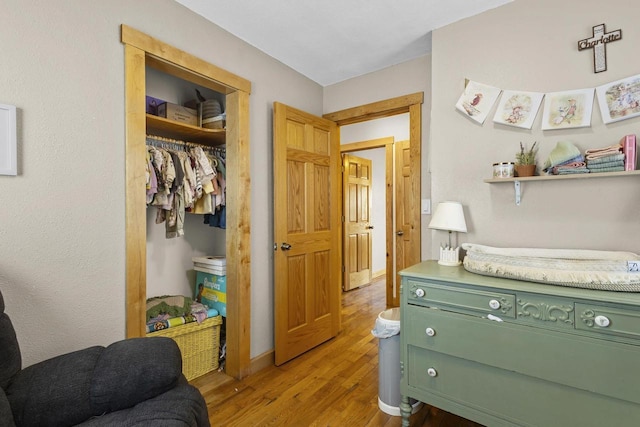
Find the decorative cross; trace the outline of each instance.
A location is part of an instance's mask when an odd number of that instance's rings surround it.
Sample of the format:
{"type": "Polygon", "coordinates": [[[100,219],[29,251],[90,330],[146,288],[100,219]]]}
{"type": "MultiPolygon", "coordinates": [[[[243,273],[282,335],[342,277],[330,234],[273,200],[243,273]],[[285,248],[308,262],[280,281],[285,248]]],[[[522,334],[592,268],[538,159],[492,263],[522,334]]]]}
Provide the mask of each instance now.
{"type": "Polygon", "coordinates": [[[578,51],[591,48],[593,49],[594,63],[594,73],[602,72],[607,70],[606,57],[606,43],[617,41],[622,38],[622,33],[621,29],[616,30],[606,34],[605,24],[600,24],[592,28],[593,37],[578,41],[578,51]]]}

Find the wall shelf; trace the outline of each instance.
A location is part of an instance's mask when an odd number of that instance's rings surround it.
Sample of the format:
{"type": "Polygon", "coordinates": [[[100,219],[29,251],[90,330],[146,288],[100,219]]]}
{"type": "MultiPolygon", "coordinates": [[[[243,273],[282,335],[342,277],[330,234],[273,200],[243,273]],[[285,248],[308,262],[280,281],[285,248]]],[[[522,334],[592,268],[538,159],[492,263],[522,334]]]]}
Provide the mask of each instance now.
{"type": "Polygon", "coordinates": [[[485,179],[484,182],[489,184],[506,183],[514,183],[515,199],[518,206],[521,204],[521,183],[529,181],[548,181],[572,179],[587,179],[606,178],[621,177],[636,176],[640,175],[640,170],[636,170],[634,171],[611,172],[595,173],[574,174],[566,175],[546,175],[526,177],[502,178],[497,178],[485,179]]]}
{"type": "Polygon", "coordinates": [[[155,116],[150,114],[146,114],[146,119],[147,133],[185,141],[199,143],[205,145],[213,146],[224,145],[226,141],[226,129],[209,129],[200,127],[177,122],[161,117],[155,116]]]}

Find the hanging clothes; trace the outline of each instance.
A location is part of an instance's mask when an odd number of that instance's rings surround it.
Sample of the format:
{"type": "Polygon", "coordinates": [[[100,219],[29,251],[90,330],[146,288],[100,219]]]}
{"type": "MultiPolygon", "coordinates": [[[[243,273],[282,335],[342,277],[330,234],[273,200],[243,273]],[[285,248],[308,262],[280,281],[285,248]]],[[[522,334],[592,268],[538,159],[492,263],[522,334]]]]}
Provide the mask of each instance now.
{"type": "Polygon", "coordinates": [[[216,215],[215,225],[224,229],[226,221],[220,221],[221,208],[224,208],[225,190],[224,174],[219,172],[221,163],[224,172],[224,149],[210,147],[153,136],[147,136],[147,161],[145,165],[146,191],[147,206],[155,206],[157,210],[155,221],[158,225],[165,222],[166,238],[184,237],[184,225],[185,213],[201,214],[205,215],[205,223],[209,223],[208,216],[216,215]]]}

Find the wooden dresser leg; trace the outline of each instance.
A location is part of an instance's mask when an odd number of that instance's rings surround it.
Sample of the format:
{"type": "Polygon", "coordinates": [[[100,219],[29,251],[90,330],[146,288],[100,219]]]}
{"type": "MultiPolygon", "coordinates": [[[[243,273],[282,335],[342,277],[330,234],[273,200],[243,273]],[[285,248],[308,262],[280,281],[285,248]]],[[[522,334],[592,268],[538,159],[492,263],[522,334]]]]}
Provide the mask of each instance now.
{"type": "Polygon", "coordinates": [[[409,418],[411,414],[412,408],[410,404],[409,403],[409,397],[403,395],[401,399],[400,407],[400,411],[402,418],[402,427],[409,427],[409,418]]]}

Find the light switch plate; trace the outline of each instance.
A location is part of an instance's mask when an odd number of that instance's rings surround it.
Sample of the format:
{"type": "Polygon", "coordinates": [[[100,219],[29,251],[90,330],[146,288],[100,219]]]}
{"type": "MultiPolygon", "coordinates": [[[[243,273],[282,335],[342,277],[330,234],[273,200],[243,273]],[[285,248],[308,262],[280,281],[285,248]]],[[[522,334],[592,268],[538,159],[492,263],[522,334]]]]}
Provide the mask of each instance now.
{"type": "Polygon", "coordinates": [[[421,214],[426,215],[432,214],[431,213],[431,200],[429,199],[422,199],[421,202],[421,214]]]}

